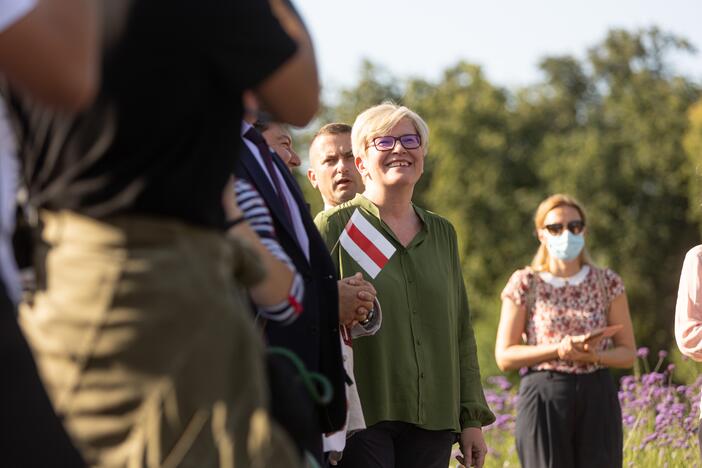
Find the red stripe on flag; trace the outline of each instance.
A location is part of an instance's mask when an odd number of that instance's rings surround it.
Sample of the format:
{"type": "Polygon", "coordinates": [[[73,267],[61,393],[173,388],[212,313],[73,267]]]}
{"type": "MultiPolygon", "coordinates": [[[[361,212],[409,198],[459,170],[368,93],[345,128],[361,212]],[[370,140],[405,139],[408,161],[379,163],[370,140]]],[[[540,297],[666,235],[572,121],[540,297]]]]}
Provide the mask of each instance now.
{"type": "Polygon", "coordinates": [[[377,266],[381,269],[385,266],[388,261],[388,259],[353,223],[348,223],[346,230],[350,238],[358,245],[360,249],[366,253],[377,266]]]}

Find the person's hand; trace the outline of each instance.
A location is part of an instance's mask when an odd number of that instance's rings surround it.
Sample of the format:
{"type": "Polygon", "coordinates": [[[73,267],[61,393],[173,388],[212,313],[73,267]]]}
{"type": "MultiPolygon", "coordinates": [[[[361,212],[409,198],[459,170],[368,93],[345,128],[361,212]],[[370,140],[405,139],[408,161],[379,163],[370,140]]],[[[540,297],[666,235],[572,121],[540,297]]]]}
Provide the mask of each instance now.
{"type": "Polygon", "coordinates": [[[462,467],[467,467],[474,466],[477,468],[482,468],[487,452],[487,448],[481,428],[476,427],[464,428],[460,434],[459,445],[462,455],[457,455],[456,459],[462,467]]]}
{"type": "Polygon", "coordinates": [[[373,306],[373,302],[377,294],[375,289],[372,284],[364,280],[361,273],[356,273],[354,276],[345,278],[338,281],[339,301],[339,317],[340,323],[347,326],[351,326],[366,319],[370,310],[373,306]]]}
{"type": "Polygon", "coordinates": [[[586,341],[587,335],[577,335],[575,336],[565,336],[561,341],[558,348],[558,353],[559,359],[564,360],[587,362],[593,362],[597,359],[595,353],[596,345],[600,341],[594,342],[599,339],[586,341]]]}
{"type": "Polygon", "coordinates": [[[601,335],[593,338],[587,338],[588,335],[585,335],[582,344],[582,350],[586,352],[593,352],[598,349],[601,342],[605,337],[601,335]]]}

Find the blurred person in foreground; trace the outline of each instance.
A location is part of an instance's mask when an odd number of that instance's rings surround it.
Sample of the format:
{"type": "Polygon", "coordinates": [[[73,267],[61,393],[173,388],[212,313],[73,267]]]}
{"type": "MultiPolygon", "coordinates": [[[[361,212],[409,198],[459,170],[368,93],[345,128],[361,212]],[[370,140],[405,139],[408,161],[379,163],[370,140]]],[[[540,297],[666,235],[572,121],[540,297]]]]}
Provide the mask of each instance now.
{"type": "MultiPolygon", "coordinates": [[[[351,126],[343,123],[331,123],[322,127],[313,138],[309,148],[310,166],[307,173],[308,181],[322,194],[325,210],[350,200],[363,188],[361,177],[355,166],[351,145],[351,126]]],[[[327,434],[324,439],[324,450],[329,454],[328,458],[331,465],[337,465],[342,456],[347,437],[366,427],[353,371],[353,357],[352,340],[358,338],[375,334],[381,326],[382,316],[380,305],[376,298],[368,318],[362,322],[342,327],[340,332],[344,368],[349,378],[346,383],[347,413],[346,424],[342,430],[332,434],[327,434]]],[[[356,283],[364,282],[362,274],[358,273],[352,277],[342,280],[356,283]]]]}
{"type": "Polygon", "coordinates": [[[587,229],[585,212],[581,205],[568,195],[556,194],[545,199],[537,208],[534,223],[540,245],[531,265],[515,272],[502,292],[502,308],[495,349],[497,363],[501,370],[529,368],[521,380],[516,426],[516,445],[521,464],[526,468],[622,467],[622,421],[617,389],[607,367],[630,368],[635,361],[635,342],[624,285],[621,278],[612,270],[593,265],[585,248],[587,229]]]}
{"type": "MultiPolygon", "coordinates": [[[[702,361],[702,245],[698,245],[689,250],[685,257],[681,272],[675,315],[675,337],[681,353],[696,361],[702,361]]],[[[700,441],[700,450],[702,455],[702,431],[698,430],[698,437],[700,441]]]]}
{"type": "Polygon", "coordinates": [[[0,73],[11,83],[44,104],[57,109],[76,110],[84,108],[92,102],[98,87],[100,42],[99,38],[98,5],[90,0],[66,0],[59,2],[48,0],[13,0],[0,3],[0,73]]]}
{"type": "MultiPolygon", "coordinates": [[[[19,277],[12,250],[11,238],[14,230],[15,205],[19,170],[15,147],[15,139],[7,118],[4,103],[0,97],[0,361],[4,370],[0,394],[0,450],[3,464],[9,466],[40,466],[75,467],[84,465],[79,453],[72,445],[53,409],[40,380],[28,346],[16,320],[16,305],[20,297],[19,277]]],[[[45,104],[59,109],[74,111],[90,104],[98,86],[98,52],[99,48],[96,3],[88,0],[68,0],[61,2],[42,0],[14,0],[0,3],[0,75],[45,104]]]]}
{"type": "Polygon", "coordinates": [[[228,241],[222,233],[226,221],[222,198],[241,141],[229,131],[241,118],[243,89],[254,89],[273,116],[303,126],[317,110],[319,89],[312,45],[303,24],[287,1],[199,2],[195,10],[190,2],[117,0],[101,3],[104,35],[101,83],[94,104],[79,113],[58,113],[21,94],[4,90],[18,137],[18,149],[29,191],[29,201],[41,222],[36,257],[38,292],[21,306],[20,318],[49,394],[79,450],[91,466],[268,466],[271,458],[295,467],[295,457],[269,450],[270,438],[277,435],[268,419],[260,340],[253,328],[245,300],[232,276],[246,249],[241,242],[228,241]]]}
{"type": "Polygon", "coordinates": [[[383,307],[383,327],[374,335],[354,342],[354,372],[367,428],[357,432],[348,439],[339,467],[443,468],[448,465],[453,443],[459,438],[465,465],[482,466],[487,450],[481,428],[495,420],[485,400],[481,384],[475,341],[460,264],[455,229],[446,219],[412,204],[413,190],[422,174],[428,142],[428,126],[416,113],[405,107],[387,103],[367,109],[356,118],[351,135],[356,166],[363,178],[366,190],[349,201],[320,214],[316,221],[341,277],[361,272],[375,287],[383,307]]]}

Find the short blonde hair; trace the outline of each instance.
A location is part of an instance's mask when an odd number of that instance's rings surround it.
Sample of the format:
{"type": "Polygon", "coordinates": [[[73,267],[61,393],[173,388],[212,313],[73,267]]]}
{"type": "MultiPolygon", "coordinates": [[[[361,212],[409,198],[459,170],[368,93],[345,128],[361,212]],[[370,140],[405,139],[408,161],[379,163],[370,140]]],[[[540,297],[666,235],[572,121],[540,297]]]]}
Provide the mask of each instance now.
{"type": "MultiPolygon", "coordinates": [[[[556,208],[566,206],[571,207],[578,211],[583,222],[586,226],[586,216],[585,211],[580,203],[574,198],[564,194],[554,194],[542,201],[539,205],[534,216],[534,226],[537,231],[545,227],[544,223],[547,215],[550,211],[556,208]]],[[[550,258],[548,250],[546,246],[541,243],[532,261],[531,266],[534,271],[548,271],[550,258]]],[[[580,264],[593,264],[586,248],[584,247],[578,257],[580,264]]]]}
{"type": "Polygon", "coordinates": [[[402,119],[407,118],[412,122],[421,140],[421,146],[425,154],[427,149],[429,136],[429,129],[425,122],[418,114],[404,106],[400,106],[390,102],[384,103],[367,109],[357,116],[351,131],[352,147],[354,156],[359,156],[365,158],[367,151],[367,147],[374,137],[387,135],[393,127],[399,123],[402,119]]]}

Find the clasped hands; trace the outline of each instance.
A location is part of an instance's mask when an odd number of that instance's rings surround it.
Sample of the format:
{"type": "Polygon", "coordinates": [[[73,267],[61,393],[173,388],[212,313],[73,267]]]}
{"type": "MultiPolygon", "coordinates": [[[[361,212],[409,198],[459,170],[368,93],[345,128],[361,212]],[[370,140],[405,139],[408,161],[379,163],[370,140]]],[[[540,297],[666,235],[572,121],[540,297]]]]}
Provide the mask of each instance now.
{"type": "Polygon", "coordinates": [[[559,359],[563,360],[576,361],[591,363],[599,362],[599,358],[596,351],[603,337],[600,336],[592,338],[590,334],[584,334],[582,335],[568,335],[563,338],[560,343],[557,350],[559,359]]]}
{"type": "Polygon", "coordinates": [[[350,327],[367,319],[369,312],[373,307],[373,303],[376,297],[377,293],[372,284],[364,280],[360,272],[352,276],[338,280],[339,306],[339,319],[341,324],[350,327]]]}

